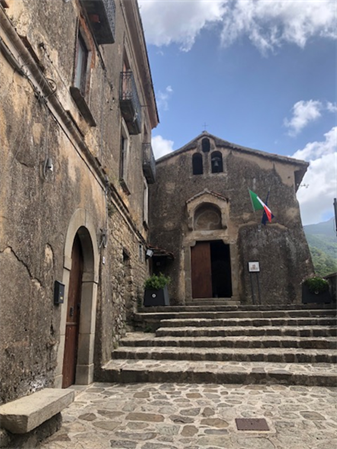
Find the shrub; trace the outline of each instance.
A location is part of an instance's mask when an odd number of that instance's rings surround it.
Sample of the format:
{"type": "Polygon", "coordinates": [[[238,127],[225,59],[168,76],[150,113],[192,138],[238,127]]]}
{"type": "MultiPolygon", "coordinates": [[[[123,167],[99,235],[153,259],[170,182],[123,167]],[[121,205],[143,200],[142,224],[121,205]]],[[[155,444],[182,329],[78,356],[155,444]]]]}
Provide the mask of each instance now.
{"type": "Polygon", "coordinates": [[[304,284],[308,287],[309,291],[310,292],[316,294],[323,293],[329,290],[329,285],[328,281],[322,278],[316,276],[316,277],[309,278],[304,281],[304,284]]]}
{"type": "Polygon", "coordinates": [[[144,282],[144,288],[147,289],[158,290],[163,288],[170,283],[170,277],[166,276],[161,273],[158,275],[154,274],[144,282]]]}

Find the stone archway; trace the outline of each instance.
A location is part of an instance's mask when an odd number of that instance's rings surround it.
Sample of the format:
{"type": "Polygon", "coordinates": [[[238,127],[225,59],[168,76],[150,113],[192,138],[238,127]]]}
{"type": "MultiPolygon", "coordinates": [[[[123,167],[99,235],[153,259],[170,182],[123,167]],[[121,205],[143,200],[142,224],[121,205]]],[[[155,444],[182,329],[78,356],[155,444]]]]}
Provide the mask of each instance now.
{"type": "Polygon", "coordinates": [[[186,201],[187,222],[186,231],[183,241],[184,273],[185,277],[185,288],[184,297],[188,300],[200,297],[213,297],[230,298],[237,301],[238,296],[238,262],[236,230],[232,226],[229,213],[230,205],[229,199],[215,192],[205,189],[186,201]]]}
{"type": "Polygon", "coordinates": [[[62,378],[65,342],[66,324],[68,301],[69,281],[72,264],[72,251],[75,238],[77,235],[80,241],[83,255],[83,269],[81,289],[81,310],[79,326],[78,344],[76,370],[76,384],[89,384],[93,381],[94,365],[94,352],[95,322],[97,302],[97,288],[99,275],[98,271],[99,267],[99,254],[97,244],[96,229],[90,216],[85,209],[77,209],[74,213],[70,221],[65,241],[63,271],[63,277],[62,281],[65,286],[65,292],[64,303],[61,307],[60,334],[60,338],[58,350],[57,365],[55,376],[55,387],[61,388],[62,384],[62,378]]]}
{"type": "Polygon", "coordinates": [[[207,203],[203,203],[196,208],[194,215],[194,230],[217,230],[222,228],[221,217],[221,213],[220,209],[216,206],[212,204],[207,203]]]}

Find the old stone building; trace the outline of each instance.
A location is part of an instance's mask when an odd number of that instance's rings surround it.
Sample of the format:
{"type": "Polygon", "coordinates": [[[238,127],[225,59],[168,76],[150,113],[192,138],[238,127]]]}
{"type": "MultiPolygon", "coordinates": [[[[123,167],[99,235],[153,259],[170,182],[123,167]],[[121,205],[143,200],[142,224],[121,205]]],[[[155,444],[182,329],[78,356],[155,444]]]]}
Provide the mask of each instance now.
{"type": "Polygon", "coordinates": [[[220,139],[204,131],[203,133],[180,149],[157,160],[157,181],[150,189],[150,222],[151,244],[164,250],[160,257],[153,257],[153,270],[169,275],[172,281],[170,287],[171,303],[182,304],[197,298],[225,298],[235,300],[242,304],[267,304],[274,303],[280,305],[299,303],[301,299],[301,280],[314,272],[309,251],[302,227],[296,192],[308,166],[306,162],[242,147],[220,139]],[[262,211],[253,212],[249,189],[265,200],[270,190],[269,203],[274,217],[271,223],[261,225],[262,211]],[[175,259],[162,257],[172,253],[175,259]]]}
{"type": "Polygon", "coordinates": [[[148,271],[148,263],[145,259],[148,231],[148,184],[154,182],[155,166],[151,146],[151,130],[159,123],[147,53],[137,1],[123,0],[0,0],[0,205],[0,366],[1,402],[6,402],[47,386],[66,387],[74,383],[89,384],[106,361],[110,359],[111,351],[125,331],[128,315],[134,311],[142,295],[142,286],[148,271]]]}

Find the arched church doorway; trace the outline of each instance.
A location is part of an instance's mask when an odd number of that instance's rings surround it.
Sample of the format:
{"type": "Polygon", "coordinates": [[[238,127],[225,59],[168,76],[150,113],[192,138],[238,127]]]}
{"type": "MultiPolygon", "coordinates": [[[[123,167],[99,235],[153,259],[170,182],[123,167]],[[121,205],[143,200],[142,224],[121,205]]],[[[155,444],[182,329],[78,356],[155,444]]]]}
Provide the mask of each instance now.
{"type": "Polygon", "coordinates": [[[211,298],[215,297],[224,298],[228,298],[232,296],[231,270],[230,255],[230,246],[219,239],[214,241],[198,241],[194,247],[191,247],[192,295],[193,298],[211,298]]]}

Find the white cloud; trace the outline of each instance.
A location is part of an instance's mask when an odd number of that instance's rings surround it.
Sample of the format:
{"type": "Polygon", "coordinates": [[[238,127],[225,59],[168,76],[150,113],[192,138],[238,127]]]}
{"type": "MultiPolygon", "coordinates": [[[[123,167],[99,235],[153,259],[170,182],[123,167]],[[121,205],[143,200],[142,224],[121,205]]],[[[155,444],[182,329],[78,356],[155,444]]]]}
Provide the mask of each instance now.
{"type": "Polygon", "coordinates": [[[297,135],[310,123],[320,118],[323,111],[327,111],[333,113],[337,112],[337,103],[326,102],[325,104],[319,101],[310,100],[308,101],[297,101],[292,108],[292,117],[289,121],[286,117],[284,120],[284,124],[289,130],[288,134],[293,137],[297,135]]]}
{"type": "Polygon", "coordinates": [[[157,159],[173,151],[173,146],[174,142],[173,141],[164,139],[162,136],[158,135],[159,136],[152,137],[152,146],[154,153],[155,159],[157,159]]]}
{"type": "Polygon", "coordinates": [[[337,104],[335,103],[327,102],[327,109],[328,111],[333,113],[337,113],[337,104]]]}
{"type": "Polygon", "coordinates": [[[173,90],[171,86],[167,86],[164,92],[163,92],[159,90],[157,94],[156,93],[157,105],[159,109],[168,110],[168,102],[173,92],[173,90]]]}
{"type": "Polygon", "coordinates": [[[307,144],[304,149],[296,151],[293,157],[300,159],[304,159],[311,163],[306,174],[301,184],[308,186],[307,188],[303,187],[299,188],[297,195],[300,205],[302,220],[303,224],[308,224],[317,223],[323,221],[326,213],[333,211],[333,199],[337,197],[337,127],[335,127],[325,134],[325,140],[320,142],[312,142],[307,144]]]}
{"type": "Polygon", "coordinates": [[[222,1],[182,0],[139,0],[141,14],[143,22],[147,42],[159,46],[169,45],[172,43],[177,43],[182,51],[189,51],[192,47],[198,34],[207,24],[220,21],[223,13],[222,1]]]}
{"type": "Polygon", "coordinates": [[[263,53],[274,49],[287,42],[295,44],[303,48],[312,36],[336,38],[336,5],[335,0],[307,0],[303,1],[289,0],[230,0],[226,2],[222,36],[222,42],[227,46],[243,35],[247,36],[256,47],[263,53]]]}
{"type": "Polygon", "coordinates": [[[286,119],[284,120],[284,124],[289,130],[289,136],[295,136],[302,131],[303,128],[307,126],[311,122],[317,120],[321,115],[321,111],[323,107],[322,103],[319,101],[308,100],[310,101],[299,101],[295,103],[292,109],[293,115],[290,120],[286,119]]]}
{"type": "Polygon", "coordinates": [[[303,48],[311,37],[316,36],[332,38],[337,38],[336,0],[305,0],[301,1],[291,0],[178,0],[139,0],[146,38],[148,43],[160,46],[168,45],[172,43],[178,44],[181,50],[190,51],[198,35],[203,28],[215,25],[220,32],[220,39],[223,46],[228,46],[245,35],[263,53],[271,51],[285,43],[293,43],[303,48]]]}

